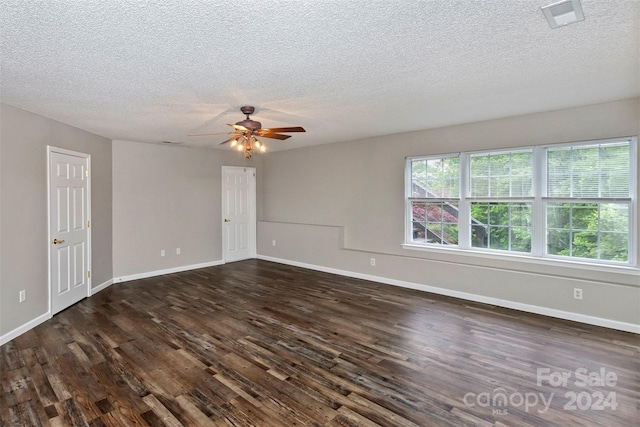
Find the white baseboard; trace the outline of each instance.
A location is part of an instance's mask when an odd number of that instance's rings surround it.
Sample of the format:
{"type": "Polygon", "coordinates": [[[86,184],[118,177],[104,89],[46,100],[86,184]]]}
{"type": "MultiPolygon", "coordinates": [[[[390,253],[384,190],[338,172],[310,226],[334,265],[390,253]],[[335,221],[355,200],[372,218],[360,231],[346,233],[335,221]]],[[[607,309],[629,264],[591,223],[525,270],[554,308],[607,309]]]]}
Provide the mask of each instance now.
{"type": "Polygon", "coordinates": [[[5,334],[0,337],[0,346],[6,343],[28,331],[49,319],[52,317],[50,311],[41,315],[5,334]]]}
{"type": "Polygon", "coordinates": [[[517,310],[537,314],[613,329],[640,334],[640,325],[571,312],[495,298],[437,287],[370,275],[294,261],[267,256],[257,255],[258,259],[305,268],[318,271],[366,280],[443,295],[517,310]]]}
{"type": "Polygon", "coordinates": [[[90,295],[88,296],[92,296],[101,291],[112,285],[114,283],[114,279],[111,279],[95,287],[90,290],[90,295]]]}
{"type": "MultiPolygon", "coordinates": [[[[115,283],[124,282],[167,274],[220,265],[225,262],[220,260],[211,262],[177,267],[164,270],[160,270],[121,277],[108,280],[90,290],[90,296],[94,295],[115,283]]],[[[52,317],[49,311],[9,332],[0,337],[0,346],[8,342],[35,327],[52,317]]]]}
{"type": "Polygon", "coordinates": [[[118,277],[113,279],[113,283],[125,282],[147,278],[154,277],[162,275],[175,273],[180,272],[215,266],[224,264],[223,260],[214,261],[205,263],[190,265],[176,267],[168,269],[159,270],[118,277]]]}
{"type": "MultiPolygon", "coordinates": [[[[576,313],[522,303],[442,288],[349,271],[261,255],[257,255],[258,259],[350,277],[438,294],[507,308],[599,326],[633,333],[640,334],[640,325],[623,322],[576,313]]],[[[112,279],[101,284],[91,290],[92,296],[115,283],[124,282],[174,273],[225,264],[223,260],[211,262],[178,267],[168,269],[130,275],[112,279]]],[[[52,317],[49,311],[5,334],[0,337],[0,346],[4,344],[44,322],[52,317]]]]}

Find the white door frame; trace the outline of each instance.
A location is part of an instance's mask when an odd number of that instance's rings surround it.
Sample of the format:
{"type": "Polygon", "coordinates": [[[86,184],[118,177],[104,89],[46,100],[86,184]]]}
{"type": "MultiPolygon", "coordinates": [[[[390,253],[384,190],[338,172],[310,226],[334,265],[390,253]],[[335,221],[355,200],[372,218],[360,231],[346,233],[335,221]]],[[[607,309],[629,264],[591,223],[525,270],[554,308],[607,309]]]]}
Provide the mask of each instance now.
{"type": "MultiPolygon", "coordinates": [[[[86,209],[87,221],[91,222],[91,155],[66,149],[51,146],[47,146],[47,240],[47,252],[48,256],[47,265],[48,270],[47,274],[48,280],[48,307],[49,315],[52,316],[52,299],[51,252],[52,248],[51,243],[52,239],[51,220],[51,193],[50,189],[51,179],[51,157],[52,153],[56,153],[79,157],[85,159],[87,175],[87,186],[86,209]]],[[[91,260],[92,256],[91,237],[91,226],[87,227],[87,271],[91,272],[91,260]]],[[[91,296],[92,279],[90,273],[87,282],[86,297],[91,296]]]]}
{"type": "Polygon", "coordinates": [[[228,166],[222,166],[221,181],[221,192],[221,208],[222,252],[223,262],[228,262],[227,245],[227,234],[225,228],[225,214],[227,210],[225,192],[225,181],[226,172],[241,169],[253,175],[253,179],[250,183],[249,194],[249,258],[255,258],[257,253],[257,229],[256,206],[256,167],[228,166]]]}

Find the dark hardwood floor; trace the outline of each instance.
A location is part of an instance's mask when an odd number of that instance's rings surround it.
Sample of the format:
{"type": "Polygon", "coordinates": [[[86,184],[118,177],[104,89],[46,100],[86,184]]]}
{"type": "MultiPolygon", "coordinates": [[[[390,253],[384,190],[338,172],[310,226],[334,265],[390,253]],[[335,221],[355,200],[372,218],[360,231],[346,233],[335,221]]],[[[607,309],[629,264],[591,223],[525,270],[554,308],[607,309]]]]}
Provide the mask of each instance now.
{"type": "Polygon", "coordinates": [[[64,311],[34,329],[1,347],[1,421],[3,426],[135,426],[521,426],[640,426],[640,336],[586,325],[257,260],[248,261],[114,285],[64,311]]]}

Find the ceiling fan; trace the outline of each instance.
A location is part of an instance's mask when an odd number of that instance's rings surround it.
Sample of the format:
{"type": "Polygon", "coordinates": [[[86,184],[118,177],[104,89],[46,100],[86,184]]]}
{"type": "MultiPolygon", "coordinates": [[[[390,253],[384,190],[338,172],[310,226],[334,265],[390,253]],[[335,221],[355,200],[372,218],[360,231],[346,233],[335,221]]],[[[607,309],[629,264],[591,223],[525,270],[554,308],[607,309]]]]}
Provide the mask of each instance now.
{"type": "Polygon", "coordinates": [[[238,151],[244,151],[245,158],[251,158],[253,150],[257,149],[264,152],[266,148],[262,142],[257,139],[257,137],[285,140],[291,137],[291,135],[285,135],[281,133],[302,132],[306,132],[304,128],[298,127],[262,128],[262,123],[250,119],[250,115],[254,114],[255,108],[252,106],[244,106],[240,108],[242,113],[246,115],[246,119],[233,124],[227,124],[235,129],[230,132],[195,134],[189,134],[190,137],[218,135],[224,134],[233,136],[228,139],[220,143],[220,145],[231,142],[231,147],[238,147],[238,151]]]}

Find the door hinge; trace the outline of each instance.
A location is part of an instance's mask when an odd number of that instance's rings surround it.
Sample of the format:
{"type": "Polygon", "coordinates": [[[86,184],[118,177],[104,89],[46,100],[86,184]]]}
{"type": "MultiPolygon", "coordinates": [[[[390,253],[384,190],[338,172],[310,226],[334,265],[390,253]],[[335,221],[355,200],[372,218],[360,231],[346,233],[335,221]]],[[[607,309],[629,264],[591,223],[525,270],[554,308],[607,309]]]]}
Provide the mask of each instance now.
{"type": "Polygon", "coordinates": [[[87,223],[87,228],[90,228],[90,220],[88,220],[87,223]]]}
{"type": "Polygon", "coordinates": [[[91,276],[91,272],[89,271],[87,271],[87,277],[90,278],[91,276]]]}
{"type": "Polygon", "coordinates": [[[87,169],[85,173],[87,178],[88,176],[89,178],[90,174],[89,169],[88,171],[87,169]]]}

